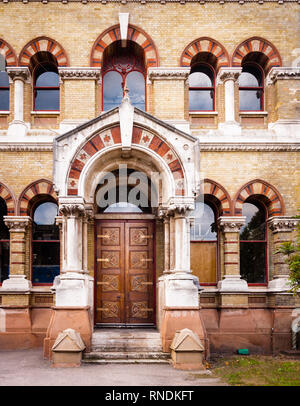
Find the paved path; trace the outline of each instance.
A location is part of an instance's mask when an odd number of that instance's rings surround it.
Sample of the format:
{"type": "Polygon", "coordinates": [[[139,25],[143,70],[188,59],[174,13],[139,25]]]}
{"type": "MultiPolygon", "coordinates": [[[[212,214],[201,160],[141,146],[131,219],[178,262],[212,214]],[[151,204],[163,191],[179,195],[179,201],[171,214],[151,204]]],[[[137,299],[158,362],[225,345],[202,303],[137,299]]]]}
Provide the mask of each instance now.
{"type": "Polygon", "coordinates": [[[111,387],[116,386],[198,386],[227,386],[221,380],[201,371],[183,371],[174,369],[171,365],[145,365],[141,364],[135,365],[129,364],[121,365],[115,364],[99,365],[85,364],[78,368],[52,368],[48,360],[43,359],[42,349],[29,349],[31,350],[0,351],[0,386],[107,386],[111,387]]]}

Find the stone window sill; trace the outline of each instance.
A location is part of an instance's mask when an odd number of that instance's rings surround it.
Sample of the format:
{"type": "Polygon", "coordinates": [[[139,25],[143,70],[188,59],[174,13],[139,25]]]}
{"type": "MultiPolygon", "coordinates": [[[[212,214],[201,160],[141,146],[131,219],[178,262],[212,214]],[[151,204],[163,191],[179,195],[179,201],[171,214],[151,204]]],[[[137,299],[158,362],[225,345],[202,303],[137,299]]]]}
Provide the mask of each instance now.
{"type": "Polygon", "coordinates": [[[192,116],[217,116],[218,114],[218,112],[216,111],[189,111],[189,115],[192,116]]]}
{"type": "Polygon", "coordinates": [[[239,114],[242,118],[244,116],[259,117],[264,116],[264,117],[268,115],[268,112],[266,111],[241,111],[243,112],[239,112],[239,114]]]}
{"type": "Polygon", "coordinates": [[[9,115],[10,113],[10,111],[5,111],[7,110],[3,111],[0,110],[0,115],[9,115]]]}
{"type": "Polygon", "coordinates": [[[56,116],[60,115],[60,111],[31,111],[31,115],[48,116],[56,116]]]}

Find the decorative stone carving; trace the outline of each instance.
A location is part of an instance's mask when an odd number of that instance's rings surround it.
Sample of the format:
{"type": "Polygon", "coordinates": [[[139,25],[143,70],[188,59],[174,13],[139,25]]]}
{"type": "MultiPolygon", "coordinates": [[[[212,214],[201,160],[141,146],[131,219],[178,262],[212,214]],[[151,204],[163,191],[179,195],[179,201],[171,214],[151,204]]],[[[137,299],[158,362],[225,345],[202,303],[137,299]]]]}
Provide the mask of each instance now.
{"type": "Polygon", "coordinates": [[[4,216],[4,221],[6,226],[9,228],[10,232],[16,232],[25,233],[27,228],[30,224],[31,222],[31,218],[27,216],[4,216]]]}
{"type": "Polygon", "coordinates": [[[70,217],[70,216],[75,217],[82,216],[86,214],[85,209],[83,204],[68,204],[64,203],[59,206],[59,209],[63,216],[70,217]]]}
{"type": "Polygon", "coordinates": [[[6,71],[12,81],[17,80],[21,80],[24,82],[26,82],[30,76],[30,72],[28,68],[26,67],[8,67],[7,66],[6,71]]]}
{"type": "Polygon", "coordinates": [[[178,68],[174,67],[175,68],[149,68],[148,71],[148,78],[151,82],[154,80],[186,80],[188,77],[190,72],[190,68],[181,68],[183,67],[178,68]]]}
{"type": "Polygon", "coordinates": [[[59,67],[58,69],[60,78],[63,80],[66,79],[80,79],[80,80],[84,79],[84,80],[88,79],[97,80],[97,81],[101,79],[101,70],[100,68],[78,67],[68,68],[70,67],[59,67]]]}
{"type": "Polygon", "coordinates": [[[298,67],[273,67],[270,71],[267,77],[266,83],[268,86],[276,83],[277,80],[284,80],[295,79],[299,80],[300,78],[300,68],[298,67]]]}
{"type": "Polygon", "coordinates": [[[229,67],[231,68],[223,67],[225,68],[220,68],[216,81],[217,85],[225,83],[228,80],[237,81],[242,71],[242,68],[240,67],[229,67]]]}
{"type": "Polygon", "coordinates": [[[267,220],[269,228],[274,234],[280,232],[292,232],[296,227],[299,221],[299,219],[291,218],[293,217],[283,216],[275,216],[277,217],[272,217],[267,220]]]}
{"type": "Polygon", "coordinates": [[[228,217],[222,216],[218,218],[217,223],[220,230],[221,231],[225,233],[231,232],[232,233],[239,233],[241,228],[245,225],[245,223],[246,217],[242,216],[232,216],[228,217]]]}

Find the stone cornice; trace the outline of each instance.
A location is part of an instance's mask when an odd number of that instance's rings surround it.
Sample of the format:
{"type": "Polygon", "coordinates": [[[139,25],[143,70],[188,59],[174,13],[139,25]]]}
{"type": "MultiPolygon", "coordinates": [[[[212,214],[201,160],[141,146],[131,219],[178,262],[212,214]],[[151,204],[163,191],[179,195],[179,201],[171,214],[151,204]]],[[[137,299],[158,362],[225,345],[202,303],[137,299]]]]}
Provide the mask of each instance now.
{"type": "Polygon", "coordinates": [[[12,144],[6,143],[0,143],[0,152],[4,151],[17,152],[26,151],[31,152],[40,151],[45,152],[49,152],[53,151],[53,144],[47,143],[40,143],[42,144],[36,143],[32,144],[22,143],[10,143],[12,144]]]}
{"type": "Polygon", "coordinates": [[[267,220],[269,228],[273,233],[284,232],[292,232],[296,227],[300,220],[292,217],[286,216],[274,216],[276,217],[272,217],[267,220]]]}
{"type": "Polygon", "coordinates": [[[243,151],[259,151],[272,152],[281,151],[296,152],[300,151],[300,143],[237,143],[239,142],[233,143],[213,143],[201,142],[201,139],[199,143],[200,151],[206,152],[220,152],[243,151]]]}
{"type": "Polygon", "coordinates": [[[190,72],[190,68],[177,67],[173,67],[171,68],[167,67],[165,68],[149,68],[148,71],[148,78],[150,81],[157,80],[169,80],[180,79],[184,80],[188,78],[190,72]]]}
{"type": "Polygon", "coordinates": [[[178,3],[182,4],[189,3],[197,3],[201,4],[210,3],[218,3],[222,4],[227,3],[236,3],[241,5],[245,3],[257,3],[261,4],[266,3],[276,3],[280,4],[291,3],[299,3],[299,0],[2,0],[3,3],[16,2],[21,2],[25,4],[29,3],[33,3],[37,2],[47,4],[47,3],[56,2],[54,3],[60,2],[65,4],[69,3],[81,3],[85,4],[90,3],[100,3],[104,4],[109,3],[123,4],[130,3],[139,3],[143,4],[152,3],[164,4],[169,3],[178,3]]]}
{"type": "Polygon", "coordinates": [[[270,71],[266,79],[266,85],[270,85],[274,84],[277,80],[288,80],[295,79],[299,80],[300,78],[300,67],[275,67],[270,70],[270,71]]]}
{"type": "Polygon", "coordinates": [[[59,75],[61,80],[67,79],[84,80],[88,79],[93,80],[97,80],[97,81],[101,79],[101,69],[99,68],[83,67],[59,67],[58,69],[59,75]]]}

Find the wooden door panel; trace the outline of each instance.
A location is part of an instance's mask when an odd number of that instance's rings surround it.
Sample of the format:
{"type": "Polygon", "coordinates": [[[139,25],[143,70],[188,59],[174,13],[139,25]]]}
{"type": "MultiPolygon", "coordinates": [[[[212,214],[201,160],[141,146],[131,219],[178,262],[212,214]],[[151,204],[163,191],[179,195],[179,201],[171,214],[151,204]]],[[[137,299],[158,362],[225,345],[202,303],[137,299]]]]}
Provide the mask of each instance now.
{"type": "Polygon", "coordinates": [[[97,265],[96,281],[97,285],[96,294],[96,323],[129,324],[154,324],[154,291],[153,278],[154,260],[153,237],[154,227],[152,221],[137,221],[123,220],[117,221],[101,220],[96,223],[97,247],[96,257],[97,265]]]}
{"type": "Polygon", "coordinates": [[[116,223],[98,222],[96,226],[97,245],[96,249],[97,273],[96,315],[96,323],[124,323],[125,318],[124,307],[124,250],[123,246],[124,226],[122,222],[116,223]]]}

